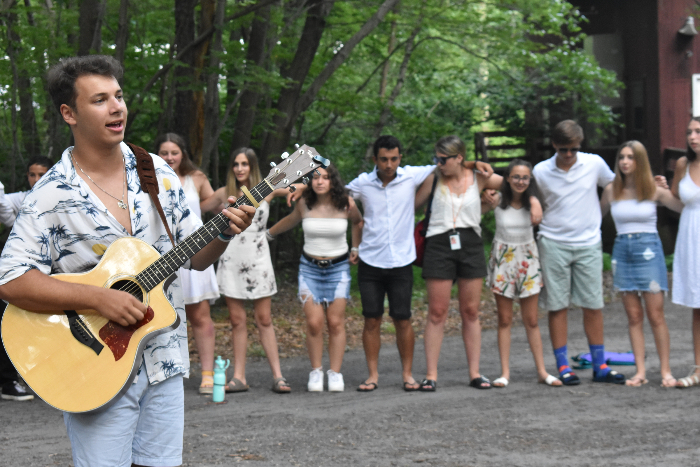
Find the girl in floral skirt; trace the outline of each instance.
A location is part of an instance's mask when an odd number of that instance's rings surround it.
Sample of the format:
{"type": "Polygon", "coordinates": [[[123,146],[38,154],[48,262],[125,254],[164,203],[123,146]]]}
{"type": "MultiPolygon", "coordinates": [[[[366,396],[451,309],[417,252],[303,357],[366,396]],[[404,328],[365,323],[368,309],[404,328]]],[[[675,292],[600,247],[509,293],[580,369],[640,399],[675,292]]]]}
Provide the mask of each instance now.
{"type": "Polygon", "coordinates": [[[542,344],[538,321],[538,296],[543,283],[541,274],[538,251],[533,232],[533,225],[535,220],[531,219],[530,208],[532,202],[543,202],[532,174],[531,163],[518,159],[511,162],[504,175],[500,203],[495,209],[496,229],[488,267],[488,284],[495,296],[498,314],[498,344],[502,371],[501,376],[493,381],[492,387],[503,388],[508,385],[510,376],[509,364],[513,302],[517,297],[520,301],[521,314],[536,367],[539,381],[550,386],[562,386],[561,380],[545,372],[542,344]]]}

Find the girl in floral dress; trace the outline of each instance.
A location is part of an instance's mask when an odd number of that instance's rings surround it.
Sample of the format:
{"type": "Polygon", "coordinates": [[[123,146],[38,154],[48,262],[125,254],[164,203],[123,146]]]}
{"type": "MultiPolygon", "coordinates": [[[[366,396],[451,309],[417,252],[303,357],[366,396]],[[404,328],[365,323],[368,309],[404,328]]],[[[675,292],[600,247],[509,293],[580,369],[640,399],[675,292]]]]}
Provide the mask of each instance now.
{"type": "Polygon", "coordinates": [[[530,211],[531,201],[534,197],[543,202],[532,174],[532,165],[526,161],[517,159],[511,162],[504,175],[501,191],[501,202],[495,210],[496,230],[488,267],[488,284],[495,296],[498,314],[498,344],[502,371],[501,376],[493,381],[492,387],[503,388],[508,385],[510,377],[509,364],[513,302],[517,297],[520,301],[521,314],[536,367],[539,381],[550,386],[562,386],[561,380],[545,372],[542,344],[538,321],[538,296],[543,283],[541,273],[537,245],[534,238],[530,211]]]}

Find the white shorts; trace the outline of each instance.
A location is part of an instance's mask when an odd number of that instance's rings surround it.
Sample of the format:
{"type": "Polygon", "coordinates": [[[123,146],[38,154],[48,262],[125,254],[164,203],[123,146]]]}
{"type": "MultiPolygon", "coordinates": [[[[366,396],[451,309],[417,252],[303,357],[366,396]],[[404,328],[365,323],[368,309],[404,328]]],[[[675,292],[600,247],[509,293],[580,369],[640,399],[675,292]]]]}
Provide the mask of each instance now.
{"type": "Polygon", "coordinates": [[[164,467],[181,465],[184,429],[184,394],[182,374],[175,375],[156,385],[149,385],[145,369],[142,363],[137,380],[122,397],[106,410],[94,413],[84,414],[64,413],[64,420],[72,448],[72,454],[75,467],[130,467],[132,463],[140,465],[164,467]]]}

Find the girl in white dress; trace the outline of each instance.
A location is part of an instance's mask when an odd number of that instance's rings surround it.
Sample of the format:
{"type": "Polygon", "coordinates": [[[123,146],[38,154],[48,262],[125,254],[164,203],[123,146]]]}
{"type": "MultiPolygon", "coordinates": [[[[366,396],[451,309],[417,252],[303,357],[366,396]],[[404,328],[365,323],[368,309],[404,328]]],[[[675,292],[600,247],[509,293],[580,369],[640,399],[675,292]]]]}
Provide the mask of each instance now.
{"type": "Polygon", "coordinates": [[[629,323],[629,334],[637,370],[636,374],[625,381],[626,386],[638,387],[647,383],[645,364],[645,349],[643,325],[644,317],[643,298],[659,356],[662,387],[674,387],[677,383],[670,370],[670,337],[664,314],[664,294],[668,289],[667,271],[661,242],[657,230],[657,203],[677,211],[684,209],[682,203],[672,195],[669,190],[655,185],[646,150],[640,141],[630,141],[623,144],[618,151],[614,181],[604,189],[600,203],[602,215],[611,212],[617,232],[612,254],[614,288],[620,292],[629,323]]]}
{"type": "Polygon", "coordinates": [[[538,321],[538,297],[543,284],[537,244],[534,238],[530,209],[532,203],[537,201],[540,195],[535,181],[532,175],[532,165],[526,161],[517,159],[511,162],[503,176],[503,183],[501,189],[501,201],[495,211],[496,229],[488,266],[488,285],[494,294],[497,306],[498,318],[498,343],[501,366],[501,376],[493,381],[493,387],[503,388],[508,385],[510,377],[509,362],[514,299],[519,299],[522,317],[530,347],[535,363],[539,381],[550,386],[561,386],[562,382],[557,378],[547,373],[544,362],[542,342],[538,321]]]}
{"type": "MultiPolygon", "coordinates": [[[[220,297],[213,265],[203,271],[184,269],[179,270],[185,303],[186,317],[191,326],[200,360],[202,380],[198,390],[202,394],[211,394],[213,390],[213,370],[215,335],[214,327],[210,312],[210,302],[220,297]]],[[[214,192],[206,175],[193,164],[189,156],[186,143],[182,137],[174,133],[167,133],[156,139],[156,154],[163,158],[178,176],[185,192],[192,213],[201,218],[202,211],[215,211],[222,203],[213,196],[214,192]]]]}
{"type": "Polygon", "coordinates": [[[672,192],[685,206],[681,214],[675,248],[673,268],[673,278],[672,299],[673,303],[693,308],[692,325],[695,367],[689,376],[678,380],[677,387],[683,388],[700,384],[700,246],[697,241],[700,234],[700,161],[697,156],[700,151],[700,118],[695,117],[690,121],[687,131],[687,138],[688,148],[686,156],[679,158],[676,164],[672,186],[672,192]]]}
{"type": "Polygon", "coordinates": [[[318,168],[318,174],[314,174],[310,190],[305,190],[302,199],[296,203],[295,210],[268,230],[269,240],[302,222],[305,242],[299,270],[299,297],[302,302],[306,320],[306,344],[312,368],[307,388],[311,392],[323,392],[323,373],[322,368],[324,315],[328,326],[330,368],[328,372],[328,390],[332,392],[344,391],[344,380],[340,372],[346,345],[345,322],[345,310],[350,288],[350,264],[358,264],[358,249],[361,239],[362,217],[353,199],[348,195],[337,169],[332,165],[326,169],[318,168]],[[352,247],[348,254],[347,237],[348,220],[352,221],[352,247]]]}
{"type": "MultiPolygon", "coordinates": [[[[270,209],[269,202],[275,197],[282,197],[288,194],[288,189],[276,189],[261,201],[251,225],[245,232],[234,237],[219,261],[216,275],[220,291],[225,297],[232,325],[232,341],[234,357],[234,374],[227,387],[227,392],[240,392],[248,390],[245,373],[245,368],[247,349],[247,321],[244,300],[252,300],[254,304],[254,314],[262,345],[268,360],[273,376],[273,391],[279,393],[288,393],[292,390],[281,373],[277,343],[271,317],[271,296],[277,292],[275,277],[266,236],[267,224],[270,209]]],[[[216,193],[217,198],[222,202],[230,196],[243,197],[241,186],[251,189],[261,182],[262,178],[255,152],[249,148],[241,148],[233,151],[229,167],[226,186],[218,189],[216,193]]]]}

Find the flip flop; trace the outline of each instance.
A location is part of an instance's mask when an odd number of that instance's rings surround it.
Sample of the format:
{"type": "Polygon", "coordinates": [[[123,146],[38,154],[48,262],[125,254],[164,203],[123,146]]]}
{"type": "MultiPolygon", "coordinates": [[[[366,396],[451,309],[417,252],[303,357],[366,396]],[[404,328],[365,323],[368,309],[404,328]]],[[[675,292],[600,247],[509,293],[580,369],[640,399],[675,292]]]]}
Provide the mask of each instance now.
{"type": "Polygon", "coordinates": [[[490,380],[482,375],[478,376],[480,377],[475,378],[470,381],[469,386],[479,389],[489,389],[491,388],[491,384],[490,380]]]}
{"type": "Polygon", "coordinates": [[[225,387],[225,393],[232,393],[243,392],[248,391],[249,385],[245,384],[240,380],[236,378],[232,378],[229,383],[225,387]]]}
{"type": "Polygon", "coordinates": [[[371,386],[368,388],[362,388],[358,386],[357,391],[360,392],[371,392],[378,388],[378,387],[377,383],[371,382],[365,382],[361,384],[365,386],[371,386]]]}
{"type": "Polygon", "coordinates": [[[498,377],[500,378],[496,378],[492,383],[491,386],[495,388],[505,388],[508,386],[509,382],[507,378],[503,377],[498,377]]]}
{"type": "Polygon", "coordinates": [[[669,388],[676,387],[678,383],[678,382],[674,377],[670,376],[670,377],[663,378],[660,386],[663,388],[669,388]]]}
{"type": "Polygon", "coordinates": [[[417,391],[421,390],[421,384],[415,381],[413,383],[407,382],[403,382],[403,390],[407,392],[410,392],[417,391]],[[412,386],[417,384],[418,386],[416,387],[412,387],[412,386]]]}
{"type": "Polygon", "coordinates": [[[648,379],[644,378],[635,377],[628,379],[625,381],[625,385],[629,387],[640,387],[648,383],[648,379]]]}

